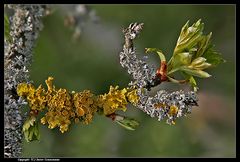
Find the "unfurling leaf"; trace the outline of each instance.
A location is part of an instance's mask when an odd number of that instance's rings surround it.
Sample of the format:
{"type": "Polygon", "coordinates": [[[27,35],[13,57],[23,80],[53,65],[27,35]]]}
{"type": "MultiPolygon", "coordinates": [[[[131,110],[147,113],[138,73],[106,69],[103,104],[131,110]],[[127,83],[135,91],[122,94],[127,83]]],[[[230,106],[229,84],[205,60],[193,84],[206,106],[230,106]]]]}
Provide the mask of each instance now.
{"type": "Polygon", "coordinates": [[[175,55],[174,60],[171,60],[173,61],[169,64],[168,65],[168,73],[172,73],[174,72],[180,67],[184,65],[190,65],[192,57],[191,53],[190,55],[189,52],[181,52],[183,53],[179,53],[175,55]]]}
{"type": "Polygon", "coordinates": [[[206,59],[202,57],[197,57],[199,58],[194,59],[191,64],[192,66],[196,66],[201,64],[205,62],[206,60],[206,59]]]}
{"type": "Polygon", "coordinates": [[[191,76],[189,80],[189,82],[193,88],[195,92],[199,89],[197,86],[197,84],[193,76],[191,76]]]}
{"type": "Polygon", "coordinates": [[[189,21],[185,24],[181,31],[180,35],[178,39],[177,44],[174,51],[174,55],[175,53],[179,53],[183,51],[186,51],[186,49],[190,50],[192,47],[196,45],[201,38],[202,32],[205,24],[201,23],[201,19],[200,19],[190,27],[188,25],[189,21]]]}
{"type": "Polygon", "coordinates": [[[36,117],[32,116],[31,116],[29,117],[28,117],[23,126],[23,130],[24,136],[26,141],[29,142],[36,140],[39,140],[40,138],[40,134],[38,124],[36,121],[36,117]]]}
{"type": "Polygon", "coordinates": [[[134,119],[126,117],[125,117],[118,115],[117,114],[115,121],[120,125],[126,129],[130,130],[134,130],[139,126],[139,122],[134,119]]]}
{"type": "Polygon", "coordinates": [[[205,72],[201,70],[193,69],[186,67],[181,67],[180,70],[185,72],[186,73],[190,75],[196,76],[202,78],[207,78],[211,76],[211,75],[206,72],[205,72]]]}
{"type": "Polygon", "coordinates": [[[212,66],[212,65],[206,62],[203,63],[199,65],[195,65],[194,68],[198,70],[203,70],[208,68],[212,66]]]}
{"type": "Polygon", "coordinates": [[[156,52],[158,54],[161,61],[166,61],[166,59],[164,55],[160,49],[154,48],[145,48],[145,53],[156,52]]]}
{"type": "Polygon", "coordinates": [[[207,49],[202,56],[202,57],[206,58],[207,62],[209,63],[214,67],[216,67],[218,64],[226,62],[227,61],[223,59],[220,53],[219,53],[214,50],[212,45],[210,45],[207,49]]]}
{"type": "Polygon", "coordinates": [[[210,33],[206,36],[202,36],[202,37],[201,41],[199,41],[197,53],[196,54],[196,58],[202,56],[203,53],[205,52],[209,45],[212,34],[212,32],[210,33]]]}
{"type": "Polygon", "coordinates": [[[177,83],[183,83],[182,80],[178,80],[174,79],[174,73],[181,71],[184,75],[185,80],[193,87],[196,92],[197,88],[197,84],[193,76],[203,78],[207,78],[212,76],[203,70],[216,66],[221,63],[225,61],[218,52],[217,52],[212,48],[213,46],[209,43],[211,42],[212,32],[207,35],[203,35],[204,24],[199,20],[195,23],[189,27],[189,21],[184,25],[182,29],[172,56],[167,65],[167,73],[169,81],[177,83]]]}
{"type": "Polygon", "coordinates": [[[192,68],[198,70],[203,70],[207,68],[211,67],[211,64],[206,62],[207,59],[203,57],[199,57],[195,59],[194,59],[191,64],[191,65],[187,67],[192,68]]]}
{"type": "Polygon", "coordinates": [[[189,21],[185,24],[181,31],[179,38],[178,38],[176,46],[174,50],[173,55],[168,63],[168,72],[173,71],[171,70],[176,71],[175,69],[182,65],[190,65],[192,60],[196,58],[195,56],[196,56],[198,49],[199,42],[203,39],[202,32],[205,24],[201,23],[201,20],[199,20],[191,26],[189,27],[188,25],[189,21]]]}

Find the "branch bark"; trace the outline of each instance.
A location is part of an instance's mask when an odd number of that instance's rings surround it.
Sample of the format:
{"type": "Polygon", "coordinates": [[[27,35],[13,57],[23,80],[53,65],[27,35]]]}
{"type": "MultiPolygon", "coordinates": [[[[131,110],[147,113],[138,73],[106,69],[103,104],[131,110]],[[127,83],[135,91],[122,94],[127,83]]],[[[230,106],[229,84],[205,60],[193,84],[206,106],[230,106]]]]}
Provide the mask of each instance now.
{"type": "Polygon", "coordinates": [[[4,40],[4,157],[15,158],[21,156],[22,150],[22,137],[23,139],[22,129],[23,121],[26,116],[21,113],[23,107],[26,103],[23,99],[18,97],[16,90],[17,85],[22,82],[30,82],[29,75],[29,68],[31,64],[32,60],[33,50],[37,37],[38,39],[39,32],[43,27],[42,23],[41,18],[45,15],[46,5],[23,5],[17,4],[15,5],[6,5],[7,8],[13,9],[14,13],[12,17],[10,17],[10,41],[4,40]]]}

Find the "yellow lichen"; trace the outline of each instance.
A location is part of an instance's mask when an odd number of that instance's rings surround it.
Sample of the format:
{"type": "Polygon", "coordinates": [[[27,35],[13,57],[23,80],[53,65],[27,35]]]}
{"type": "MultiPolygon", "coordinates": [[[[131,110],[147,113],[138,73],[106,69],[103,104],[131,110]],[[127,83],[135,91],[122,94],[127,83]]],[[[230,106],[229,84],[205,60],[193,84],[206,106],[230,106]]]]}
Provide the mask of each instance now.
{"type": "Polygon", "coordinates": [[[52,77],[48,77],[48,78],[45,82],[48,88],[48,91],[50,94],[53,90],[53,86],[52,82],[54,78],[52,77]]]}
{"type": "Polygon", "coordinates": [[[103,109],[104,114],[107,115],[111,114],[118,110],[126,111],[126,106],[129,102],[135,105],[139,99],[136,89],[132,89],[126,88],[119,90],[117,85],[116,87],[110,86],[110,89],[108,93],[103,95],[95,96],[89,90],[85,90],[81,92],[77,92],[73,91],[70,92],[62,88],[58,89],[57,90],[53,84],[53,77],[49,77],[45,82],[47,86],[47,90],[46,91],[41,84],[36,90],[32,84],[22,83],[18,85],[17,90],[18,95],[22,97],[26,98],[29,104],[31,111],[41,112],[47,110],[44,115],[41,119],[41,124],[48,124],[48,128],[53,129],[59,126],[59,130],[63,133],[67,131],[72,121],[75,123],[79,123],[88,124],[92,122],[95,112],[99,109],[103,109]]]}
{"type": "Polygon", "coordinates": [[[46,118],[44,117],[42,118],[41,119],[41,123],[45,125],[46,123],[46,118]]]}
{"type": "Polygon", "coordinates": [[[18,83],[17,90],[17,94],[22,97],[28,96],[32,95],[35,91],[34,86],[30,84],[24,83],[20,83],[19,85],[18,83]]]}
{"type": "MultiPolygon", "coordinates": [[[[82,116],[86,117],[87,116],[93,116],[93,115],[97,110],[97,106],[95,101],[94,96],[89,90],[84,90],[83,92],[75,93],[74,92],[73,98],[73,102],[76,109],[75,111],[77,116],[81,117],[82,116]]],[[[86,125],[92,121],[92,118],[88,118],[88,122],[85,122],[86,125]]]]}
{"type": "Polygon", "coordinates": [[[102,105],[104,112],[105,115],[108,115],[113,113],[117,110],[121,110],[126,111],[127,100],[126,97],[127,90],[125,88],[121,90],[118,90],[119,87],[118,86],[114,87],[110,86],[110,90],[109,90],[108,94],[100,95],[100,99],[99,97],[100,102],[102,105]]]}
{"type": "Polygon", "coordinates": [[[173,116],[177,114],[178,112],[178,107],[174,105],[171,105],[168,113],[170,113],[168,114],[173,116]]]}
{"type": "Polygon", "coordinates": [[[83,116],[85,112],[84,111],[81,107],[77,107],[79,108],[76,108],[76,112],[77,116],[83,116]]]}
{"type": "Polygon", "coordinates": [[[135,106],[136,106],[139,100],[139,96],[137,94],[137,90],[135,89],[136,90],[131,90],[127,93],[127,97],[128,101],[134,105],[135,106]]]}
{"type": "Polygon", "coordinates": [[[75,123],[79,123],[79,118],[76,118],[74,119],[75,123]]]}

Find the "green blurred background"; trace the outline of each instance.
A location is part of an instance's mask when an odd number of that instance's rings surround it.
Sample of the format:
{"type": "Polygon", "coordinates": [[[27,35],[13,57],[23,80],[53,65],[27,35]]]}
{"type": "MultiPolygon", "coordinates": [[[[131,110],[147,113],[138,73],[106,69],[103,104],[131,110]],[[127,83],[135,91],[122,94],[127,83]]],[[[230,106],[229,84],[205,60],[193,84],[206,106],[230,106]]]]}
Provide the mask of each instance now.
{"type": "MultiPolygon", "coordinates": [[[[141,122],[140,127],[134,131],[127,131],[107,118],[96,115],[91,125],[74,124],[69,131],[63,134],[57,130],[51,130],[44,126],[40,125],[41,138],[39,142],[24,143],[23,157],[232,157],[236,157],[235,107],[235,55],[236,51],[235,6],[231,5],[89,5],[101,19],[99,24],[87,23],[79,40],[74,42],[72,38],[73,30],[64,26],[64,12],[57,7],[52,14],[44,18],[44,28],[39,37],[33,57],[34,61],[31,67],[31,78],[36,85],[43,84],[47,76],[53,76],[57,87],[67,88],[68,90],[81,91],[88,88],[96,94],[107,93],[110,85],[118,85],[124,88],[131,79],[126,70],[120,67],[118,54],[121,50],[124,38],[121,30],[133,22],[141,22],[145,24],[143,31],[135,43],[141,57],[145,47],[154,47],[162,49],[168,59],[171,56],[182,26],[190,19],[190,25],[201,18],[205,25],[204,33],[213,32],[213,43],[217,49],[227,61],[227,62],[208,72],[214,76],[208,79],[198,79],[200,88],[199,97],[199,107],[193,109],[192,114],[185,118],[178,119],[176,126],[171,126],[150,117],[134,107],[129,107],[127,114],[141,122]]],[[[182,87],[166,84],[159,85],[158,89],[176,90],[182,87]]],[[[150,59],[151,63],[158,66],[159,58],[153,54],[150,59]]]]}

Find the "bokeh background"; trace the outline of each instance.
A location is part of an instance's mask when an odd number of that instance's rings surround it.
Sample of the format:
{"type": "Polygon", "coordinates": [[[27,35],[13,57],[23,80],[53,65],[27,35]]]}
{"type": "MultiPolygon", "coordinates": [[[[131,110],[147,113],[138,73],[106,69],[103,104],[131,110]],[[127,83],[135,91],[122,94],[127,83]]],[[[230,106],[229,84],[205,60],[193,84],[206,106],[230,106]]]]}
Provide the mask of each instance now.
{"type": "MultiPolygon", "coordinates": [[[[95,24],[90,21],[86,23],[79,40],[73,41],[72,37],[73,29],[64,26],[64,11],[57,6],[51,15],[44,18],[44,28],[40,35],[35,49],[34,58],[31,68],[31,78],[36,85],[43,84],[47,76],[53,76],[57,87],[67,88],[68,90],[81,91],[88,88],[96,94],[107,93],[110,85],[118,85],[125,88],[131,79],[126,70],[119,65],[119,53],[123,44],[123,39],[122,29],[133,22],[142,22],[146,25],[136,42],[136,46],[140,57],[144,55],[143,52],[145,47],[154,47],[162,49],[168,59],[171,56],[182,26],[190,19],[190,25],[201,18],[205,25],[204,33],[213,32],[213,43],[215,47],[223,56],[228,61],[215,69],[207,71],[214,76],[208,79],[198,79],[200,88],[199,95],[199,107],[193,109],[192,114],[185,118],[178,119],[176,126],[171,126],[150,117],[134,107],[128,107],[127,115],[133,117],[142,123],[136,131],[127,131],[109,119],[96,115],[91,125],[74,124],[69,131],[63,134],[57,130],[51,130],[44,126],[40,125],[41,140],[37,142],[24,143],[23,157],[236,157],[236,137],[235,122],[236,118],[235,91],[235,83],[236,27],[235,5],[89,5],[101,19],[99,23],[95,24]]],[[[158,87],[158,89],[176,90],[182,87],[165,83],[158,87]]],[[[158,66],[159,58],[153,54],[150,58],[151,63],[158,66]]]]}

